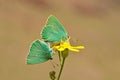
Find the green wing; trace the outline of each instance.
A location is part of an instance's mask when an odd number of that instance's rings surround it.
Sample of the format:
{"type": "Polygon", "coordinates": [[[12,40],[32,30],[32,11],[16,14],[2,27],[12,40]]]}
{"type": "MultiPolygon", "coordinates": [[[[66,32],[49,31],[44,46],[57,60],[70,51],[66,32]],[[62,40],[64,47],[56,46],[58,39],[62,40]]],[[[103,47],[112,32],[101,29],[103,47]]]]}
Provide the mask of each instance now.
{"type": "Polygon", "coordinates": [[[51,42],[55,42],[64,41],[68,39],[67,33],[63,26],[62,25],[57,19],[57,18],[51,15],[48,19],[45,27],[43,28],[42,33],[43,34],[41,34],[43,39],[46,41],[51,42]]]}
{"type": "Polygon", "coordinates": [[[37,41],[33,42],[30,48],[29,55],[28,53],[27,60],[27,64],[36,64],[48,61],[50,59],[52,59],[53,53],[53,52],[48,45],[44,42],[40,40],[35,40],[37,41]]]}

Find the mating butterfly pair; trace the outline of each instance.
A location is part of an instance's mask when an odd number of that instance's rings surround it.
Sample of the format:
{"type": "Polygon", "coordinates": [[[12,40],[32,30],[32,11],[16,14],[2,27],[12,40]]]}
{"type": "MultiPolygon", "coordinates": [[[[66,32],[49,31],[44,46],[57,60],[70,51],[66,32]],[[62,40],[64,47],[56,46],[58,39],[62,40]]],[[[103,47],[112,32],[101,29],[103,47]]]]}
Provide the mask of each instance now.
{"type": "Polygon", "coordinates": [[[39,40],[37,40],[32,43],[30,48],[29,53],[27,57],[27,64],[36,64],[48,61],[48,60],[52,59],[53,55],[53,51],[50,47],[46,42],[55,43],[59,43],[59,42],[68,40],[68,36],[66,31],[62,25],[58,20],[57,18],[51,15],[50,18],[49,16],[46,24],[41,33],[42,39],[45,41],[39,40]]]}

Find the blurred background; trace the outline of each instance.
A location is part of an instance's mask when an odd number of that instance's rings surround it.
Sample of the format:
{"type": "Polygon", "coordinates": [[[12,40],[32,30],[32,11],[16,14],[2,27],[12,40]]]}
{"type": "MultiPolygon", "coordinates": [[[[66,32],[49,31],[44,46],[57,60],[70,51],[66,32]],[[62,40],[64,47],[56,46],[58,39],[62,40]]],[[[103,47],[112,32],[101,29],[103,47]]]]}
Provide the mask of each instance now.
{"type": "MultiPolygon", "coordinates": [[[[61,78],[61,80],[120,80],[120,35],[120,0],[0,0],[0,64],[0,80],[50,80],[48,74],[51,70],[55,70],[54,69],[58,72],[59,66],[54,68],[53,67],[50,62],[50,61],[40,64],[34,65],[26,65],[26,57],[28,53],[31,42],[37,39],[41,39],[40,33],[45,24],[47,17],[52,14],[57,17],[65,27],[69,34],[71,38],[71,44],[74,45],[83,45],[87,48],[78,53],[71,52],[69,56],[66,61],[66,62],[61,78]]],[[[53,62],[58,63],[57,54],[55,54],[53,62]]]]}

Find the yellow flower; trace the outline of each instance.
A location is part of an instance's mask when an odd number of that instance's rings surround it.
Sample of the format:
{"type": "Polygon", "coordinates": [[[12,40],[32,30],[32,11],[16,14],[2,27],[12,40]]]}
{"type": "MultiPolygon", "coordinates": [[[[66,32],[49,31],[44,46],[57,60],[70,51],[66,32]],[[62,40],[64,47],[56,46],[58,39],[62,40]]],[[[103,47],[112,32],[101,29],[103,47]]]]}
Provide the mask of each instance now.
{"type": "Polygon", "coordinates": [[[65,42],[61,42],[60,45],[56,45],[52,48],[59,51],[61,51],[59,52],[66,50],[64,49],[68,49],[72,51],[79,52],[79,49],[84,49],[86,47],[82,46],[74,46],[76,47],[69,45],[71,44],[67,41],[65,42]]]}

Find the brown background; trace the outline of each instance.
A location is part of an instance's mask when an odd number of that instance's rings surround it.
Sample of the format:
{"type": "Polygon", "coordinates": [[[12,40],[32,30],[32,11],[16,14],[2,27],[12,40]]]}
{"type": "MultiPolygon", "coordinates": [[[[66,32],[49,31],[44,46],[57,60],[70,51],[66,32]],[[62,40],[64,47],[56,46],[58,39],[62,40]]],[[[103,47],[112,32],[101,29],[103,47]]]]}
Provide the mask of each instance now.
{"type": "MultiPolygon", "coordinates": [[[[49,80],[48,72],[54,69],[51,64],[50,61],[40,64],[34,65],[27,65],[25,64],[26,58],[27,55],[29,50],[29,46],[31,42],[37,39],[41,39],[40,34],[40,32],[44,26],[46,20],[49,15],[52,14],[56,16],[61,22],[65,27],[69,34],[71,38],[71,44],[74,45],[83,45],[87,48],[79,53],[77,53],[71,52],[66,62],[63,73],[61,79],[62,80],[120,80],[120,49],[119,51],[120,45],[120,8],[120,4],[119,0],[64,0],[0,0],[0,80],[49,80]]],[[[56,54],[53,61],[58,64],[57,55],[57,54],[56,54]]],[[[55,66],[55,70],[58,71],[59,67],[55,66]]]]}

